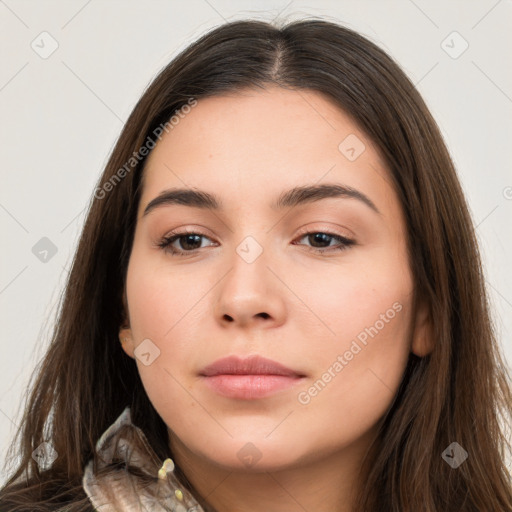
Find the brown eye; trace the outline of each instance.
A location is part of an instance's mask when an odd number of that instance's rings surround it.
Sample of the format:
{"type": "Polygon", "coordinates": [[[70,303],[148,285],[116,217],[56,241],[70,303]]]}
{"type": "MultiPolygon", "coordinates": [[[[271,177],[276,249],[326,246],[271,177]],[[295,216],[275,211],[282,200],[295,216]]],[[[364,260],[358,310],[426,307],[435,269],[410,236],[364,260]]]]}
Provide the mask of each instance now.
{"type": "Polygon", "coordinates": [[[298,240],[306,238],[311,245],[308,249],[318,252],[327,252],[343,250],[355,244],[355,241],[337,234],[326,232],[314,231],[312,232],[303,233],[298,240]],[[339,242],[333,245],[329,245],[334,241],[339,242]]]}
{"type": "MultiPolygon", "coordinates": [[[[201,248],[201,238],[210,239],[205,235],[197,232],[189,231],[182,232],[176,232],[162,238],[158,243],[158,247],[172,255],[183,256],[194,253],[201,248]],[[178,242],[179,247],[174,246],[175,242],[178,242]]],[[[313,231],[302,234],[297,240],[307,239],[311,246],[307,246],[308,250],[320,253],[344,250],[356,243],[356,242],[343,236],[332,233],[320,231],[313,231]],[[333,242],[338,242],[333,245],[330,244],[333,242]]]]}
{"type": "Polygon", "coordinates": [[[201,238],[209,238],[200,233],[190,231],[185,231],[177,233],[172,233],[168,236],[163,237],[157,244],[160,248],[166,252],[168,252],[172,255],[186,255],[189,253],[193,253],[201,248],[201,238]],[[176,242],[178,242],[179,247],[172,246],[176,242]]]}

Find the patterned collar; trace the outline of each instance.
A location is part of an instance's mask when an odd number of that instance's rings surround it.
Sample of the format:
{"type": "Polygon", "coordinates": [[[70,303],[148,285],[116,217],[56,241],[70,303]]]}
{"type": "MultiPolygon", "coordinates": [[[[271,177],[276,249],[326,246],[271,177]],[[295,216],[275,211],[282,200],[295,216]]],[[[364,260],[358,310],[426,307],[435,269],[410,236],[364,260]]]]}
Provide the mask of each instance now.
{"type": "Polygon", "coordinates": [[[174,473],[174,463],[171,458],[161,462],[148,442],[142,430],[131,422],[130,408],[126,407],[120,416],[102,435],[96,445],[97,467],[94,467],[94,459],[90,460],[85,468],[82,483],[85,491],[95,509],[102,512],[132,512],[146,510],[157,512],[204,512],[204,510],[188,490],[184,488],[174,473]]]}

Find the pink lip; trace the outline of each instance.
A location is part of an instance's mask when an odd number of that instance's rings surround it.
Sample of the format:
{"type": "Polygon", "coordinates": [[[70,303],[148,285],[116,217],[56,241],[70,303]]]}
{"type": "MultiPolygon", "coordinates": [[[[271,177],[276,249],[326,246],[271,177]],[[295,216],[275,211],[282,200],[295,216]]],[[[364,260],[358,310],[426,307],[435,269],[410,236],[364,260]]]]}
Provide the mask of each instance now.
{"type": "Polygon", "coordinates": [[[234,356],[223,358],[204,368],[199,374],[204,380],[206,385],[221,395],[232,398],[249,399],[263,398],[276,392],[297,384],[305,375],[284,366],[277,362],[255,355],[244,359],[234,356]]]}

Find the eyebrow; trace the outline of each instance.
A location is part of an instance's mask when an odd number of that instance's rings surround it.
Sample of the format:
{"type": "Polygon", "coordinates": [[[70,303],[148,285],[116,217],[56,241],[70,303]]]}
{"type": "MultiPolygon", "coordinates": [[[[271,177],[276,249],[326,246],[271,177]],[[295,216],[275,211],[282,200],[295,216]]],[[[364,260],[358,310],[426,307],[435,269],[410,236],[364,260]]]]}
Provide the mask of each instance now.
{"type": "MultiPolygon", "coordinates": [[[[279,210],[304,204],[311,203],[330,198],[348,198],[355,199],[363,203],[375,212],[380,215],[381,213],[371,199],[361,192],[351,187],[337,184],[321,184],[295,187],[280,194],[276,201],[269,205],[274,210],[279,210]]],[[[215,195],[205,191],[197,189],[177,188],[171,188],[163,191],[156,197],[149,202],[144,211],[143,217],[156,208],[171,205],[182,205],[190,207],[216,211],[220,211],[224,210],[223,202],[215,195]]]]}

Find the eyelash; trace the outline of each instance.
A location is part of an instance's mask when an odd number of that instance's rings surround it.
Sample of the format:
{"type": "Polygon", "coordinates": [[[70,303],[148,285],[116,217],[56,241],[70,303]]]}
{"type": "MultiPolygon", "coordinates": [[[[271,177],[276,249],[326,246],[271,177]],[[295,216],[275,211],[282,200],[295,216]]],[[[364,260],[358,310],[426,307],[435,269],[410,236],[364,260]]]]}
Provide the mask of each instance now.
{"type": "MultiPolygon", "coordinates": [[[[170,254],[172,256],[185,256],[196,253],[199,249],[185,251],[173,248],[171,244],[178,239],[187,235],[198,235],[205,238],[209,237],[199,232],[184,230],[180,232],[172,232],[158,241],[156,245],[165,252],[170,254]]],[[[307,247],[310,251],[321,254],[326,253],[343,251],[356,244],[355,240],[350,239],[334,233],[323,231],[309,231],[300,233],[299,240],[310,234],[323,234],[340,242],[340,245],[333,248],[321,248],[307,247]]]]}

